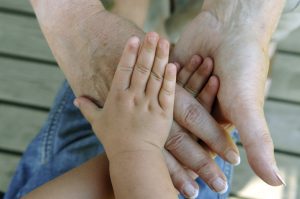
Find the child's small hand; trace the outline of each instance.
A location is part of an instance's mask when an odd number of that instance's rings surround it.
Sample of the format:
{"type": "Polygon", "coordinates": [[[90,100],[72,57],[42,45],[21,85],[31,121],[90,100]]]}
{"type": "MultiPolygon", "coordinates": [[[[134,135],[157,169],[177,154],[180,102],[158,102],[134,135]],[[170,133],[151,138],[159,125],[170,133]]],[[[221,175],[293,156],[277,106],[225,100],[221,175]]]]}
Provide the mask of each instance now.
{"type": "Polygon", "coordinates": [[[162,150],[170,130],[173,118],[173,111],[176,81],[176,66],[173,64],[168,64],[169,50],[169,44],[166,40],[162,39],[155,33],[149,33],[145,38],[139,51],[140,46],[138,37],[133,37],[128,41],[115,74],[109,95],[104,106],[103,110],[97,107],[94,103],[87,99],[82,97],[76,99],[74,103],[81,111],[86,118],[91,124],[95,132],[105,147],[108,156],[129,151],[151,150],[154,148],[162,150]]]}

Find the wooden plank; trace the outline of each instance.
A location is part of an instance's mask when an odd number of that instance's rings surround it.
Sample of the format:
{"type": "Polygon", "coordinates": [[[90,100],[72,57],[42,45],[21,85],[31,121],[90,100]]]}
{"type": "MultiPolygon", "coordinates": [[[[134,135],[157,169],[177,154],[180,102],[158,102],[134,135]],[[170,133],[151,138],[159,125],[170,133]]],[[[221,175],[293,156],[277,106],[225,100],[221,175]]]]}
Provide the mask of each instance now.
{"type": "Polygon", "coordinates": [[[284,150],[286,151],[298,153],[300,154],[299,139],[300,141],[300,106],[285,103],[275,102],[268,101],[265,106],[265,110],[266,116],[276,149],[284,150]]]}
{"type": "Polygon", "coordinates": [[[232,188],[232,192],[239,196],[247,198],[260,199],[296,199],[300,198],[300,169],[300,158],[291,157],[286,155],[276,154],[276,157],[280,171],[283,177],[287,184],[286,188],[285,186],[276,187],[272,187],[268,185],[261,180],[253,173],[248,164],[244,150],[240,147],[242,163],[237,167],[235,167],[235,172],[233,180],[232,188]]]}
{"type": "Polygon", "coordinates": [[[7,190],[9,184],[14,173],[20,158],[19,157],[2,154],[0,154],[0,190],[4,192],[7,190]]]}
{"type": "Polygon", "coordinates": [[[286,100],[290,100],[300,102],[300,56],[297,56],[285,54],[280,54],[280,53],[276,55],[272,69],[272,84],[269,95],[271,97],[278,98],[286,100]]]}
{"type": "Polygon", "coordinates": [[[288,37],[279,43],[278,49],[281,50],[292,52],[300,53],[300,38],[299,40],[300,34],[300,28],[290,34],[288,37]]]}
{"type": "Polygon", "coordinates": [[[33,10],[30,4],[29,0],[0,0],[0,8],[4,8],[16,10],[23,11],[30,13],[33,13],[33,10]]]}
{"type": "Polygon", "coordinates": [[[20,151],[24,151],[27,146],[33,138],[39,131],[41,127],[45,121],[47,117],[47,113],[28,109],[22,109],[24,108],[2,105],[0,103],[0,116],[1,114],[0,123],[0,147],[7,149],[20,151]]]}
{"type": "Polygon", "coordinates": [[[51,105],[56,93],[64,80],[64,76],[58,67],[50,66],[47,65],[21,61],[3,58],[0,57],[0,99],[4,99],[10,101],[18,102],[48,107],[51,105]]]}
{"type": "Polygon", "coordinates": [[[34,58],[45,60],[54,61],[54,59],[50,50],[40,30],[37,20],[33,18],[7,14],[3,13],[0,13],[0,41],[1,43],[0,48],[0,52],[7,53],[34,58]]]}

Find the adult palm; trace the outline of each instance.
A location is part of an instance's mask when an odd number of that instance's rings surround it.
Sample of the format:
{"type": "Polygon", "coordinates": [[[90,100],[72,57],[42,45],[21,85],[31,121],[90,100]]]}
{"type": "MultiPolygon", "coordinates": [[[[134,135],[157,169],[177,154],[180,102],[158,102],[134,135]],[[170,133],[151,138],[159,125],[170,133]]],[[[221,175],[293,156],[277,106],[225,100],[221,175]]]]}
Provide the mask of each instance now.
{"type": "MultiPolygon", "coordinates": [[[[215,63],[214,74],[218,76],[220,80],[220,87],[218,95],[217,105],[214,111],[215,118],[222,124],[232,124],[238,129],[241,139],[246,151],[248,160],[255,173],[270,185],[282,185],[282,180],[279,174],[274,157],[273,144],[265,118],[263,109],[264,99],[264,88],[267,76],[268,68],[268,58],[267,53],[268,45],[266,38],[259,35],[260,29],[251,29],[243,23],[239,24],[236,20],[226,19],[221,20],[210,12],[203,11],[195,19],[188,24],[172,52],[172,60],[184,65],[192,55],[197,54],[204,56],[209,56],[213,58],[215,63]]],[[[270,33],[267,37],[271,37],[270,33]]]]}

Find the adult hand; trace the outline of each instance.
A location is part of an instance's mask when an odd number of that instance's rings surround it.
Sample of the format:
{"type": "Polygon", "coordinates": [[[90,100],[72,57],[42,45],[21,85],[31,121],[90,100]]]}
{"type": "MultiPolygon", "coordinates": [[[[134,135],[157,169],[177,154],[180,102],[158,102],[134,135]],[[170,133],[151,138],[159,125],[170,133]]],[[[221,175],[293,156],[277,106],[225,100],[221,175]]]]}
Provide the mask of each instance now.
{"type": "MultiPolygon", "coordinates": [[[[252,168],[259,177],[269,184],[274,186],[283,184],[275,162],[272,141],[265,118],[263,109],[264,101],[264,87],[267,76],[268,69],[267,42],[266,38],[272,35],[260,35],[261,31],[260,28],[250,27],[251,23],[244,22],[240,24],[241,20],[240,16],[235,16],[235,10],[231,8],[231,12],[223,18],[221,18],[212,12],[203,11],[187,26],[181,37],[176,45],[172,55],[173,60],[182,64],[187,63],[191,56],[195,54],[199,54],[203,56],[209,56],[213,58],[215,63],[214,73],[220,78],[220,88],[218,94],[218,105],[215,111],[215,115],[219,122],[235,125],[240,133],[241,139],[247,153],[248,160],[252,168]]],[[[222,143],[218,140],[206,144],[212,148],[211,144],[217,145],[222,143]]],[[[195,128],[190,131],[194,132],[195,128]]],[[[194,123],[197,123],[196,118],[194,123]]]]}
{"type": "MultiPolygon", "coordinates": [[[[205,148],[200,145],[192,137],[188,132],[191,131],[205,142],[209,144],[211,149],[216,152],[227,161],[233,164],[239,164],[239,158],[238,150],[228,135],[210,115],[210,111],[219,86],[218,78],[214,77],[205,85],[207,79],[208,81],[213,69],[213,64],[211,60],[207,60],[202,61],[202,58],[196,56],[196,62],[193,58],[182,71],[181,70],[177,78],[182,86],[177,85],[174,112],[175,121],[172,126],[170,135],[166,143],[166,147],[172,156],[166,155],[167,162],[173,182],[176,188],[187,196],[193,196],[190,192],[196,192],[191,190],[199,189],[197,184],[188,176],[183,167],[179,166],[178,160],[183,166],[188,168],[196,173],[214,190],[218,192],[223,192],[227,190],[227,181],[225,176],[216,165],[205,148]],[[196,98],[184,89],[194,90],[193,94],[199,94],[196,98]],[[193,80],[204,79],[201,82],[193,80]],[[202,102],[202,105],[198,102],[202,102]]],[[[160,58],[157,64],[164,65],[168,62],[169,53],[167,50],[168,42],[161,38],[158,45],[157,56],[160,58]]],[[[150,43],[146,41],[145,45],[149,45],[147,50],[150,52],[155,50],[150,43]]],[[[159,71],[152,71],[152,73],[157,79],[161,79],[159,71]]],[[[153,33],[148,33],[148,36],[154,36],[153,33]]]]}
{"type": "MultiPolygon", "coordinates": [[[[124,47],[126,40],[133,35],[143,38],[145,34],[131,23],[124,19],[105,11],[98,0],[89,1],[89,2],[82,0],[74,2],[70,0],[62,1],[41,1],[31,0],[32,4],[44,34],[55,57],[60,67],[63,71],[74,92],[78,96],[87,96],[96,101],[99,105],[103,105],[105,101],[117,63],[124,47]]],[[[208,166],[213,163],[205,154],[201,155],[201,150],[199,145],[189,137],[187,130],[179,128],[175,128],[169,139],[175,141],[174,137],[183,138],[176,142],[169,142],[168,147],[173,155],[180,161],[180,163],[172,156],[166,160],[175,186],[179,191],[184,192],[185,186],[192,182],[197,189],[197,186],[186,172],[176,172],[179,170],[184,171],[184,167],[180,165],[189,165],[195,169],[198,174],[201,174],[201,168],[208,168],[203,172],[207,176],[202,178],[216,180],[216,175],[223,178],[216,166],[208,166]],[[187,157],[188,151],[198,155],[187,157]],[[209,174],[213,174],[213,178],[209,178],[209,174]],[[204,166],[197,168],[200,165],[204,166]]],[[[197,128],[200,125],[208,126],[212,123],[213,136],[216,138],[218,133],[224,133],[207,113],[200,118],[204,121],[193,124],[183,116],[189,112],[198,113],[205,111],[199,104],[196,99],[179,87],[178,95],[187,97],[179,97],[176,101],[178,107],[177,114],[178,120],[181,124],[185,123],[191,127],[195,128],[198,135],[203,131],[208,132],[206,127],[205,129],[197,128]],[[185,108],[188,104],[192,104],[187,112],[179,105],[183,103],[185,108]],[[192,111],[191,106],[196,108],[192,111]]],[[[216,151],[223,149],[231,145],[231,143],[213,147],[216,151]]],[[[153,50],[150,43],[148,48],[153,50]]],[[[153,33],[146,35],[152,37],[153,33]]],[[[223,141],[225,136],[221,136],[223,141]]]]}

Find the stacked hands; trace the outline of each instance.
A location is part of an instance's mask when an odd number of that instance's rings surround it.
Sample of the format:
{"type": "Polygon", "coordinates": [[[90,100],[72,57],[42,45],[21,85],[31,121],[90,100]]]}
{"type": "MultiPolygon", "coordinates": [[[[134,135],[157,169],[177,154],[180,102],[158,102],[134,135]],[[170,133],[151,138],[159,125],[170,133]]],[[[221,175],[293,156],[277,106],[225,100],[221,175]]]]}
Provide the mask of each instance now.
{"type": "Polygon", "coordinates": [[[182,67],[177,63],[169,63],[169,44],[167,40],[161,38],[155,33],[148,33],[141,45],[138,37],[133,37],[128,40],[118,66],[115,73],[111,88],[102,110],[89,99],[82,97],[77,98],[74,103],[81,111],[86,118],[91,124],[96,134],[104,145],[110,164],[125,155],[138,153],[146,156],[150,153],[163,153],[169,168],[174,186],[187,197],[194,197],[198,194],[199,186],[194,180],[198,176],[206,182],[212,190],[221,193],[226,193],[228,186],[226,178],[213,160],[213,153],[217,154],[230,163],[237,166],[240,162],[239,151],[229,135],[210,115],[220,86],[219,78],[213,74],[214,66],[212,58],[203,58],[198,55],[192,56],[186,65],[182,67]]]}
{"type": "MultiPolygon", "coordinates": [[[[110,161],[125,153],[131,153],[145,151],[158,150],[162,152],[166,158],[172,161],[182,161],[189,156],[194,156],[197,162],[186,166],[193,171],[208,183],[212,189],[218,192],[226,192],[228,186],[224,175],[216,165],[211,157],[207,148],[198,144],[196,139],[184,140],[185,142],[189,142],[197,147],[198,151],[188,151],[184,152],[173,147],[179,146],[173,142],[180,142],[185,133],[188,134],[188,130],[183,129],[180,125],[173,120],[173,110],[174,106],[183,108],[175,99],[175,89],[178,97],[178,95],[190,95],[195,98],[201,110],[199,117],[208,115],[212,109],[215,100],[219,85],[219,81],[217,77],[212,75],[213,67],[213,61],[209,58],[203,59],[197,55],[193,56],[188,64],[182,68],[176,62],[175,64],[169,63],[169,43],[164,39],[160,39],[156,33],[149,33],[146,37],[140,49],[139,39],[135,37],[130,38],[126,46],[116,71],[110,91],[103,109],[98,108],[96,104],[86,98],[77,98],[75,104],[79,107],[83,114],[92,125],[95,132],[103,144],[110,161]],[[170,151],[181,151],[181,154],[175,152],[177,160],[170,155],[166,148],[170,151]],[[178,84],[176,87],[176,71],[178,71],[177,80],[178,84]]],[[[223,151],[221,155],[226,160],[236,165],[240,162],[237,148],[231,140],[229,135],[219,127],[220,135],[209,135],[210,131],[205,133],[209,136],[202,136],[199,130],[197,136],[202,137],[209,143],[213,150],[223,151]]],[[[185,169],[178,167],[177,172],[182,172],[186,173],[184,177],[189,178],[190,184],[183,184],[181,189],[187,197],[197,195],[198,186],[185,169]]],[[[177,122],[184,122],[185,118],[178,118],[177,122]]],[[[172,180],[176,183],[176,177],[172,180]]]]}
{"type": "Polygon", "coordinates": [[[269,1],[230,1],[210,0],[205,1],[199,14],[187,24],[174,48],[170,51],[168,41],[159,37],[156,33],[149,33],[145,36],[142,30],[129,21],[105,10],[99,0],[89,1],[82,0],[70,3],[66,1],[40,1],[32,0],[39,21],[53,53],[76,95],[88,96],[99,104],[105,104],[102,110],[87,98],[79,97],[75,102],[92,125],[96,134],[104,144],[110,163],[115,162],[123,156],[139,151],[147,154],[149,160],[152,154],[163,154],[174,187],[188,197],[196,196],[199,188],[193,179],[198,176],[206,182],[212,190],[222,193],[228,188],[225,177],[211,157],[216,154],[233,165],[238,165],[240,161],[238,150],[225,128],[235,126],[239,132],[241,140],[246,152],[248,161],[254,172],[267,183],[276,187],[284,183],[279,173],[274,156],[274,147],[264,115],[264,87],[268,71],[268,45],[282,11],[285,0],[269,1]],[[125,41],[132,35],[139,36],[130,39],[125,48],[111,87],[111,78],[125,41]],[[176,68],[177,66],[177,84],[175,84],[176,68]],[[108,89],[110,95],[106,98],[108,89]],[[141,38],[144,38],[141,46],[141,38]]]}

